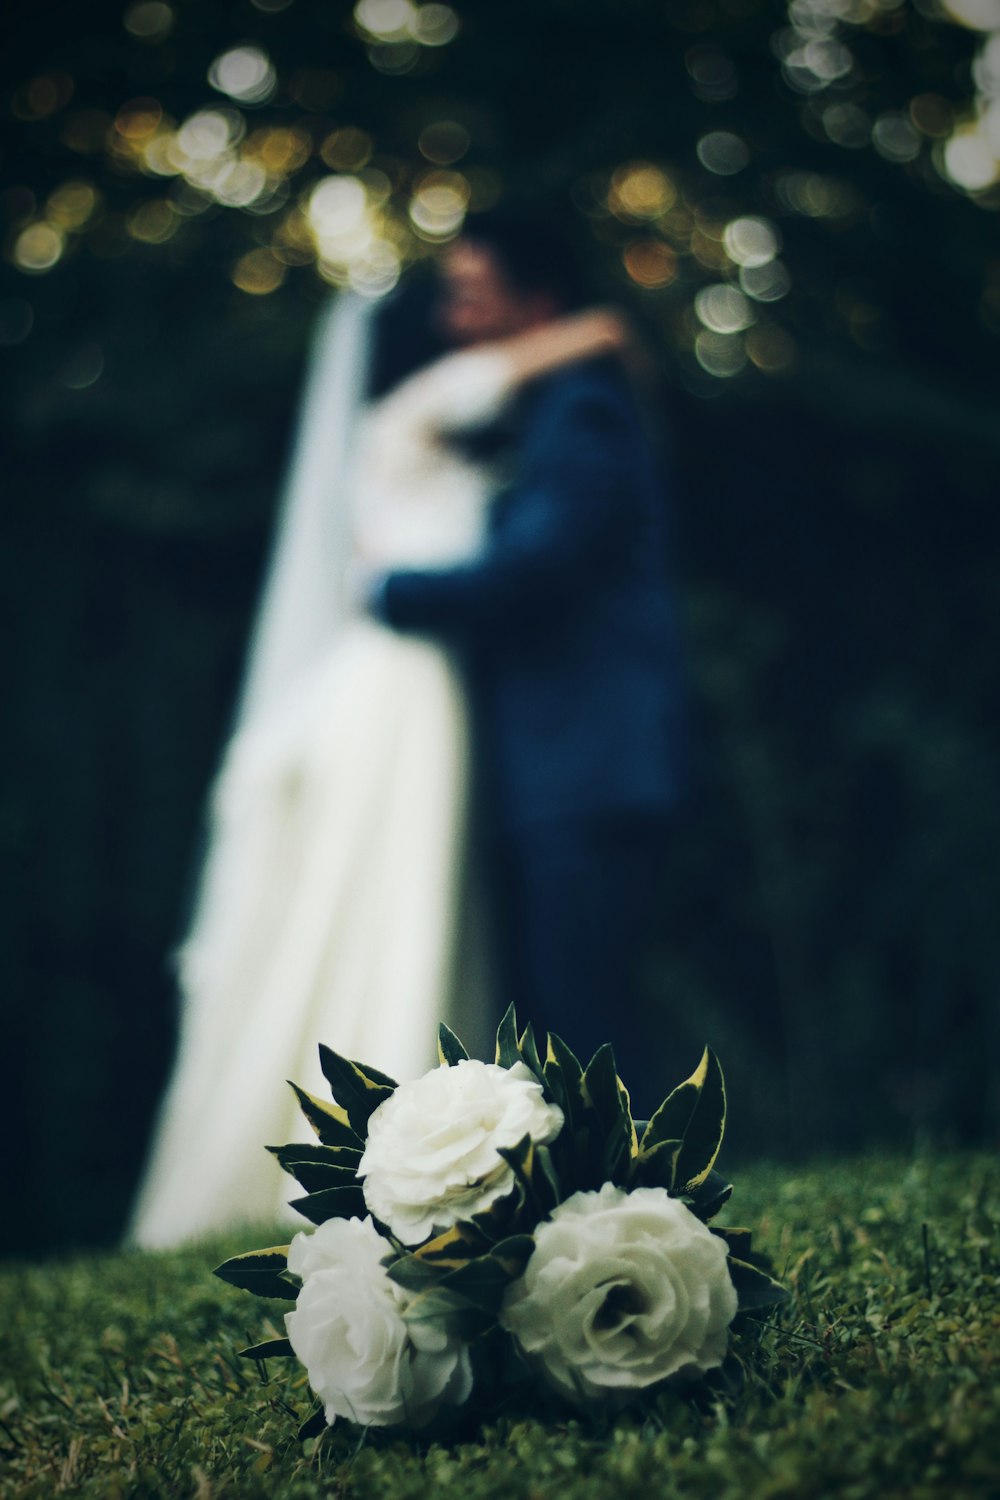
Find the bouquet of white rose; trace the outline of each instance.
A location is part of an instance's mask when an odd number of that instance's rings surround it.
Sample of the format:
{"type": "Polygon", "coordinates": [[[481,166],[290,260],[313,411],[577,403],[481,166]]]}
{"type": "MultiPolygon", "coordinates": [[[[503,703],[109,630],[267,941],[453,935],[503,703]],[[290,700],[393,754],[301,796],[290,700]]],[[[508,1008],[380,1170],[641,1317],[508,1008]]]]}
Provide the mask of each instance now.
{"type": "Polygon", "coordinates": [[[558,1036],[550,1035],[542,1058],[530,1027],[519,1037],[513,1008],[500,1023],[494,1064],[471,1060],[448,1027],[440,1027],[440,1067],[404,1085],[319,1047],[332,1104],[292,1085],[319,1142],[270,1148],[306,1193],[291,1204],[316,1227],[283,1245],[226,1260],[215,1274],[258,1295],[296,1303],[285,1319],[287,1335],[242,1351],[253,1360],[292,1355],[302,1362],[319,1404],[301,1431],[309,1435],[342,1418],[364,1427],[416,1429],[477,1399],[484,1410],[526,1383],[586,1411],[612,1411],[668,1383],[692,1385],[724,1366],[734,1317],[776,1303],[786,1295],[751,1252],[749,1231],[707,1225],[733,1191],[714,1167],[724,1132],[725,1092],[720,1066],[711,1051],[639,1129],[607,1045],[584,1068],[558,1036]]]}

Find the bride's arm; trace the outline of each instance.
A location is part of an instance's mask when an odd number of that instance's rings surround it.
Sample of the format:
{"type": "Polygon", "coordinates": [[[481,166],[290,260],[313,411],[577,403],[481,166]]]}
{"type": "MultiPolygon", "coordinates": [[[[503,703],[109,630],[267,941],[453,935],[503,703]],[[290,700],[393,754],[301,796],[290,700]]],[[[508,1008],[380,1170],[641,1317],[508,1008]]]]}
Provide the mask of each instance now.
{"type": "Polygon", "coordinates": [[[611,308],[596,308],[562,317],[488,346],[504,356],[515,385],[525,383],[575,361],[624,351],[630,341],[625,319],[611,308]]]}

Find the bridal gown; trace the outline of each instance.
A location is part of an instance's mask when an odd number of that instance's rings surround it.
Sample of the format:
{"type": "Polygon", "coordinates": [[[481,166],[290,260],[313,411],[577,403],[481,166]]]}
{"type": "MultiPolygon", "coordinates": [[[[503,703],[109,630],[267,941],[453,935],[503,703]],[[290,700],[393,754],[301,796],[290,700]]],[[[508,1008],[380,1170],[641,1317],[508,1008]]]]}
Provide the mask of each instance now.
{"type": "MultiPolygon", "coordinates": [[[[448,650],[430,640],[401,636],[355,611],[308,672],[290,683],[278,708],[235,735],[215,787],[210,848],[192,930],[180,954],[181,1025],[178,1055],[131,1225],[131,1241],[149,1247],[169,1245],[240,1222],[283,1219],[298,1188],[263,1147],[311,1137],[286,1079],[329,1098],[317,1059],[318,1042],[401,1079],[416,1076],[435,1063],[437,1023],[446,1018],[475,1051],[484,1047],[488,1020],[475,941],[469,941],[465,895],[468,753],[466,705],[460,678],[448,650]]],[[[357,441],[349,515],[358,569],[446,565],[474,555],[481,545],[490,486],[486,472],[449,440],[498,414],[511,384],[507,362],[495,352],[469,351],[446,357],[410,378],[366,412],[357,441]]]]}

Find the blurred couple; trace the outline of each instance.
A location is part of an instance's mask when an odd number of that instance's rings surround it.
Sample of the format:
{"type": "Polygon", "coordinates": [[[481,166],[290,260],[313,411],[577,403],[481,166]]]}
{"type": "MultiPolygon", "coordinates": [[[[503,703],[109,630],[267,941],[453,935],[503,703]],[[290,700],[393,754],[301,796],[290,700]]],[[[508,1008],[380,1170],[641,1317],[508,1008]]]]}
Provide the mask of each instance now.
{"type": "Polygon", "coordinates": [[[632,984],[638,945],[649,921],[682,759],[681,688],[656,465],[625,368],[626,328],[615,312],[586,308],[570,246],[546,223],[482,214],[443,253],[429,317],[413,289],[381,309],[341,296],[321,329],[272,566],[261,605],[237,722],[215,790],[211,839],[192,929],[180,955],[180,1048],[130,1232],[139,1245],[169,1245],[238,1220],[277,1218],[288,1182],[262,1147],[304,1135],[287,1079],[324,1094],[315,1051],[318,1041],[402,1080],[434,1064],[437,1021],[446,1019],[477,1055],[489,1057],[497,1015],[513,999],[521,1023],[559,1032],[585,1061],[602,1041],[613,1041],[620,1074],[634,1089],[652,1075],[632,984]]]}

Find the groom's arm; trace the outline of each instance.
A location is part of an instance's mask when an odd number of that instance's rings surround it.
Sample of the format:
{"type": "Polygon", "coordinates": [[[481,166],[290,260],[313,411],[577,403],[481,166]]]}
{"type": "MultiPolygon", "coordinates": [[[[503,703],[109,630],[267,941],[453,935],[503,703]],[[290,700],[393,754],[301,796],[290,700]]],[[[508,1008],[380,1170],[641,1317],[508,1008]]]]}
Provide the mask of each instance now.
{"type": "Polygon", "coordinates": [[[630,527],[636,468],[635,445],[643,441],[629,406],[617,390],[598,381],[577,379],[554,388],[538,426],[502,530],[492,538],[483,554],[469,563],[440,570],[409,570],[390,573],[382,582],[376,605],[378,616],[399,629],[471,636],[516,618],[518,625],[542,623],[565,610],[612,561],[630,527]]]}

